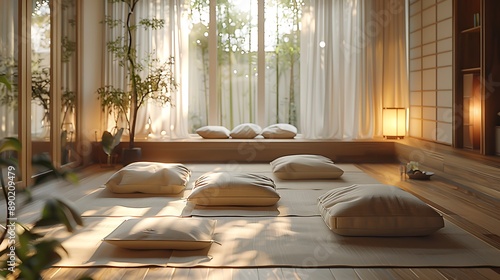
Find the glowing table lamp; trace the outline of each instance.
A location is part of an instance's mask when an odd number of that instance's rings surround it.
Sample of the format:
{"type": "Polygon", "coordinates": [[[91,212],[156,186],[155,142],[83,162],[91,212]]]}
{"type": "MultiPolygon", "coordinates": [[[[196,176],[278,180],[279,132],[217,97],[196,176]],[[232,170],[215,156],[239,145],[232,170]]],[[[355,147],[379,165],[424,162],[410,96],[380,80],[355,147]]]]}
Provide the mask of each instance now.
{"type": "Polygon", "coordinates": [[[406,133],[406,108],[383,108],[383,136],[388,139],[403,139],[406,133]]]}

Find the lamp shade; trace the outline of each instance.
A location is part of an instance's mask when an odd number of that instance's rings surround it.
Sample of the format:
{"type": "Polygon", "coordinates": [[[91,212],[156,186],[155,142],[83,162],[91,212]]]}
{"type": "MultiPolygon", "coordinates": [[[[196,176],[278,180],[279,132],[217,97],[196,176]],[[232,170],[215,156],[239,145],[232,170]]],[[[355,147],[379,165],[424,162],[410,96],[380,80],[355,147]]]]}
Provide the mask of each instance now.
{"type": "Polygon", "coordinates": [[[383,108],[383,136],[387,138],[404,138],[406,131],[406,108],[383,108]]]}

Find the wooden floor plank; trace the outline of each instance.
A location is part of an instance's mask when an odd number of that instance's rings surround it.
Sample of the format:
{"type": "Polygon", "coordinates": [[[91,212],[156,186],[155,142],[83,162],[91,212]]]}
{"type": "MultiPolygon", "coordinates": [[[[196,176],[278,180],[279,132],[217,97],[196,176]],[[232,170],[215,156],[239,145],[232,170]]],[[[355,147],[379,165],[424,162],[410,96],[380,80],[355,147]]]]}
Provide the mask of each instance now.
{"type": "Polygon", "coordinates": [[[410,280],[415,279],[423,280],[427,280],[428,279],[420,278],[412,269],[406,268],[395,268],[391,269],[393,272],[397,277],[396,279],[406,279],[410,280]]]}
{"type": "Polygon", "coordinates": [[[465,279],[484,280],[488,280],[488,278],[480,274],[475,268],[469,269],[452,269],[442,268],[437,270],[448,279],[465,279]]]}
{"type": "Polygon", "coordinates": [[[390,269],[374,268],[356,268],[355,271],[358,276],[361,280],[394,280],[399,278],[399,277],[395,272],[390,269]]]}
{"type": "MultiPolygon", "coordinates": [[[[229,279],[236,280],[252,280],[259,279],[259,274],[257,269],[255,268],[231,268],[231,278],[229,279]]],[[[212,272],[217,269],[212,269],[211,272],[212,272]]]]}
{"type": "MultiPolygon", "coordinates": [[[[100,270],[100,268],[95,268],[91,267],[93,268],[52,268],[43,272],[43,279],[57,280],[78,279],[82,278],[83,277],[93,277],[96,271],[100,270]]],[[[97,280],[97,278],[93,279],[97,280]]]]}
{"type": "Polygon", "coordinates": [[[430,268],[411,268],[410,270],[416,275],[416,279],[435,280],[448,280],[447,278],[436,269],[430,268]]]}
{"type": "Polygon", "coordinates": [[[172,276],[172,279],[209,279],[209,269],[207,268],[176,268],[172,276]]]}
{"type": "Polygon", "coordinates": [[[332,273],[331,273],[330,269],[326,268],[298,269],[300,268],[282,268],[282,272],[284,277],[284,279],[297,280],[331,280],[333,277],[332,273]]]}
{"type": "Polygon", "coordinates": [[[154,280],[158,279],[167,280],[173,279],[173,275],[175,270],[175,268],[163,268],[156,267],[152,268],[149,268],[144,278],[144,280],[154,280]]]}
{"type": "Polygon", "coordinates": [[[361,279],[359,277],[353,268],[331,268],[330,271],[332,273],[333,277],[332,279],[339,280],[349,279],[352,280],[357,280],[361,279]]]}

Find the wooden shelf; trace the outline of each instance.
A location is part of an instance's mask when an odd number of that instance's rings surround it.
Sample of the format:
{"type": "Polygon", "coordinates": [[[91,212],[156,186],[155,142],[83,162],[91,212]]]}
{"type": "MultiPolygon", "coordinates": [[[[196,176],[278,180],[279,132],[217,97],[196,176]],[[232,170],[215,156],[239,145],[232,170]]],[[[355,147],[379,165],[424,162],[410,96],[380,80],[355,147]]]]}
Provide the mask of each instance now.
{"type": "Polygon", "coordinates": [[[461,70],[463,74],[464,73],[471,73],[480,72],[481,70],[481,68],[479,67],[475,67],[471,68],[466,68],[461,70]]]}
{"type": "Polygon", "coordinates": [[[496,155],[496,142],[495,127],[499,123],[496,115],[500,110],[500,95],[496,94],[500,90],[499,86],[483,85],[480,81],[490,79],[487,77],[500,77],[500,56],[498,56],[498,50],[500,46],[500,0],[454,0],[454,28],[455,32],[454,49],[454,95],[455,99],[454,110],[455,115],[459,120],[473,111],[474,117],[474,125],[470,127],[463,123],[457,125],[453,137],[454,146],[458,148],[466,148],[471,146],[474,151],[484,155],[496,155]],[[474,97],[465,93],[466,87],[471,86],[463,84],[467,75],[473,75],[477,85],[474,86],[474,97]],[[479,16],[480,21],[475,20],[479,16]]]}
{"type": "Polygon", "coordinates": [[[473,33],[480,32],[481,28],[481,26],[477,26],[475,27],[469,28],[461,31],[462,34],[471,33],[473,33]]]}

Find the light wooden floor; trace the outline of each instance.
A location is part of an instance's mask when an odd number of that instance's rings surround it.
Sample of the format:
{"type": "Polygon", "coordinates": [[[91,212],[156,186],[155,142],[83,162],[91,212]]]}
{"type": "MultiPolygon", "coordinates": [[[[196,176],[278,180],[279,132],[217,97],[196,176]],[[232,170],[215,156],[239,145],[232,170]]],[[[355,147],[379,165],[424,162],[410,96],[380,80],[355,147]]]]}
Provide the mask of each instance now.
{"type": "MultiPolygon", "coordinates": [[[[43,279],[77,279],[84,275],[90,276],[96,279],[219,279],[340,279],[360,279],[364,280],[379,279],[464,279],[500,279],[500,268],[494,268],[355,268],[309,269],[279,268],[219,269],[203,268],[191,269],[157,268],[53,268],[46,271],[43,279]]],[[[500,198],[493,198],[472,192],[435,175],[430,181],[401,180],[398,164],[357,164],[358,167],[383,183],[396,185],[412,193],[440,211],[449,219],[500,250],[500,198]]],[[[107,176],[113,171],[96,173],[89,169],[85,173],[90,175],[81,180],[81,185],[91,185],[94,180],[102,180],[102,176],[107,176]]],[[[76,192],[66,189],[67,195],[71,199],[78,198],[76,192]]]]}

